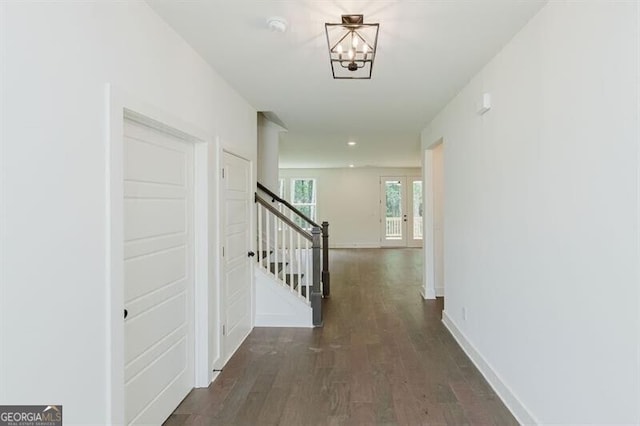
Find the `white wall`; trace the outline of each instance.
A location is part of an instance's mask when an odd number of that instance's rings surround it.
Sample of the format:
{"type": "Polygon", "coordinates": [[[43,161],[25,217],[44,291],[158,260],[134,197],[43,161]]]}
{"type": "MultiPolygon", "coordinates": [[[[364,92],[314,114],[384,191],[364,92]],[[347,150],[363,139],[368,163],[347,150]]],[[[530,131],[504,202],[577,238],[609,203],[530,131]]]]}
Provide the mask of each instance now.
{"type": "Polygon", "coordinates": [[[317,178],[317,222],[328,221],[330,225],[329,231],[331,247],[380,247],[381,226],[380,221],[380,176],[421,176],[422,172],[417,168],[340,168],[328,169],[280,169],[280,178],[317,178]]]}
{"type": "Polygon", "coordinates": [[[551,2],[468,84],[422,133],[423,149],[443,137],[445,146],[445,321],[522,421],[546,424],[633,424],[640,422],[638,223],[638,111],[638,4],[634,2],[551,2]],[[483,92],[491,92],[493,108],[481,117],[475,108],[483,92]]]}
{"type": "Polygon", "coordinates": [[[279,141],[280,135],[285,129],[269,120],[261,112],[258,116],[257,156],[257,177],[259,182],[268,188],[274,193],[278,194],[279,170],[278,164],[279,148],[279,141]]]}
{"type": "Polygon", "coordinates": [[[2,131],[1,202],[2,206],[0,300],[0,404],[64,404],[65,424],[106,424],[110,410],[107,389],[108,344],[106,299],[108,294],[106,239],[108,234],[106,118],[107,102],[105,87],[107,82],[151,105],[220,138],[223,146],[256,162],[256,111],[234,92],[200,57],[142,2],[0,2],[2,131]]]}
{"type": "Polygon", "coordinates": [[[440,142],[432,151],[433,155],[432,159],[433,171],[432,175],[433,199],[434,235],[434,262],[435,294],[438,296],[444,296],[444,201],[444,144],[440,142]]]}

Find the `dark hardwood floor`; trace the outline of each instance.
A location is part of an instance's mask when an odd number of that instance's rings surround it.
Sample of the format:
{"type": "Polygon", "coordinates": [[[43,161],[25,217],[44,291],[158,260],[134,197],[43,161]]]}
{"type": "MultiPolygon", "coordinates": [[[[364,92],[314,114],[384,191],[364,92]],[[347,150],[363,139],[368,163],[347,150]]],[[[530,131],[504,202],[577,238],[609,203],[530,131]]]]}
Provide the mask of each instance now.
{"type": "Polygon", "coordinates": [[[165,425],[356,425],[518,425],[515,420],[441,323],[443,300],[425,301],[420,296],[422,253],[421,249],[343,249],[331,251],[332,297],[325,300],[324,327],[315,329],[273,328],[255,328],[210,388],[193,390],[167,421],[165,425]]]}

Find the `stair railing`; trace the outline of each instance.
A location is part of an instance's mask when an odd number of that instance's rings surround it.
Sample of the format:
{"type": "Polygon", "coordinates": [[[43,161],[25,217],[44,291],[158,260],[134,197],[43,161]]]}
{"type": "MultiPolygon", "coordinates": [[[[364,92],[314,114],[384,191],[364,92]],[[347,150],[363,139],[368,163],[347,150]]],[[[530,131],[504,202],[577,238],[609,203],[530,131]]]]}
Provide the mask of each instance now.
{"type": "Polygon", "coordinates": [[[318,224],[290,203],[273,192],[259,182],[257,184],[258,189],[262,191],[268,195],[274,203],[278,203],[278,210],[290,219],[295,221],[297,217],[302,223],[306,223],[309,228],[319,228],[321,231],[321,252],[322,260],[321,279],[322,297],[327,298],[330,296],[330,283],[329,260],[329,223],[325,221],[320,225],[318,224]]]}
{"type": "Polygon", "coordinates": [[[258,237],[258,264],[265,272],[273,275],[280,283],[309,304],[312,308],[313,326],[322,326],[322,298],[320,265],[321,261],[320,253],[321,247],[321,228],[313,227],[310,233],[280,211],[269,202],[256,194],[255,201],[257,205],[258,237]]]}

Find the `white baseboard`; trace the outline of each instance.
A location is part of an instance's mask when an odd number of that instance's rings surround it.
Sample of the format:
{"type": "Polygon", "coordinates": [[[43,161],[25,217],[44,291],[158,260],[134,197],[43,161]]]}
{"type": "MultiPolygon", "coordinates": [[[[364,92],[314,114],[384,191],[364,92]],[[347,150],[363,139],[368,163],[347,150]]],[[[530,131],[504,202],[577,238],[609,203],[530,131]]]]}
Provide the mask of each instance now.
{"type": "Polygon", "coordinates": [[[533,415],[517,397],[475,347],[467,338],[445,311],[443,311],[443,317],[442,322],[454,338],[481,373],[496,393],[521,425],[535,425],[539,424],[533,415]]]}
{"type": "Polygon", "coordinates": [[[342,249],[343,248],[381,248],[380,244],[378,243],[340,243],[338,244],[332,244],[331,243],[330,248],[342,249]]]}
{"type": "Polygon", "coordinates": [[[422,287],[420,293],[423,298],[423,299],[428,300],[432,299],[431,300],[435,299],[437,295],[429,288],[422,287]]]}
{"type": "Polygon", "coordinates": [[[255,327],[285,327],[308,328],[314,328],[313,324],[306,319],[301,319],[299,316],[283,314],[256,314],[256,323],[255,327]]]}
{"type": "Polygon", "coordinates": [[[445,296],[444,287],[438,287],[435,289],[435,293],[437,297],[443,297],[445,296]]]}

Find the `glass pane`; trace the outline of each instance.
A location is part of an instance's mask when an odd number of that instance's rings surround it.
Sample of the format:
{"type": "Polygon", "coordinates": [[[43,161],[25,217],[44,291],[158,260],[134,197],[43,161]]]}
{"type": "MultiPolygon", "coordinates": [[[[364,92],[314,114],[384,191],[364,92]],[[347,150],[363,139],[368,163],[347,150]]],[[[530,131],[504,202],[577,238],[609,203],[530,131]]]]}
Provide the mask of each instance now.
{"type": "MultiPolygon", "coordinates": [[[[315,221],[315,206],[309,205],[296,205],[296,208],[304,214],[311,219],[315,221]]],[[[304,229],[309,229],[312,227],[308,223],[296,215],[294,219],[295,223],[304,229]]]]}
{"type": "Polygon", "coordinates": [[[279,196],[284,199],[285,196],[284,191],[284,179],[279,179],[279,196]]]}
{"type": "Polygon", "coordinates": [[[400,181],[385,181],[386,220],[385,229],[385,235],[386,239],[402,239],[402,198],[401,200],[402,187],[400,181]]]}
{"type": "Polygon", "coordinates": [[[423,217],[422,181],[413,181],[413,238],[420,241],[423,237],[423,224],[422,215],[423,217]]]}
{"type": "Polygon", "coordinates": [[[293,179],[292,198],[292,203],[315,203],[315,190],[314,186],[315,180],[313,179],[293,179]]]}

